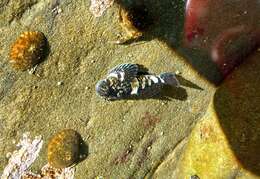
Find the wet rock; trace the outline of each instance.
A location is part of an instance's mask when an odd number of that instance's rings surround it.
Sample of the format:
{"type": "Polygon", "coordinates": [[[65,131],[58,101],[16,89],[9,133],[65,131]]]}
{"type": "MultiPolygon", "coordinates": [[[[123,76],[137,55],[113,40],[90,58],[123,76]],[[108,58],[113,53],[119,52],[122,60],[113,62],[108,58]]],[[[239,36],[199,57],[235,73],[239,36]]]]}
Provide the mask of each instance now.
{"type": "Polygon", "coordinates": [[[260,69],[260,64],[259,59],[260,55],[257,51],[253,56],[249,57],[240,67],[227,77],[223,84],[218,88],[205,116],[201,119],[203,120],[197,124],[192,133],[178,168],[179,170],[177,178],[188,178],[190,174],[196,174],[201,178],[228,178],[255,179],[259,178],[260,170],[259,162],[260,162],[259,154],[260,140],[259,130],[260,126],[259,116],[260,112],[259,103],[260,105],[259,95],[259,78],[256,77],[260,69]]]}

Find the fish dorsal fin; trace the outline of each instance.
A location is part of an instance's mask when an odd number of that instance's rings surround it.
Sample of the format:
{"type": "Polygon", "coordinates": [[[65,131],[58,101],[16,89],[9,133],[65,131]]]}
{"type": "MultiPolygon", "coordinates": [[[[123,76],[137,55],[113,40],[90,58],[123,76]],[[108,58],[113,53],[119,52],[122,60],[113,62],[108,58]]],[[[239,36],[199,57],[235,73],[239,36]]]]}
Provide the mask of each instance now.
{"type": "Polygon", "coordinates": [[[127,64],[122,64],[118,65],[112,69],[108,72],[109,75],[113,73],[123,73],[123,75],[120,75],[124,77],[124,80],[129,80],[136,77],[139,69],[137,64],[133,64],[125,63],[127,64]]]}

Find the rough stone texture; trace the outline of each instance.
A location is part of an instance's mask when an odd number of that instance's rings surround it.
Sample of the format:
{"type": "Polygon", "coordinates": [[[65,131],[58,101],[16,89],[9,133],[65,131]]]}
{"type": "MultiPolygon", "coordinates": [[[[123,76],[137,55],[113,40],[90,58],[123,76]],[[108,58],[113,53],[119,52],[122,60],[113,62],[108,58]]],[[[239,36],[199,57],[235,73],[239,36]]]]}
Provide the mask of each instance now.
{"type": "MultiPolygon", "coordinates": [[[[160,17],[163,21],[162,25],[156,24],[152,33],[159,36],[150,36],[143,41],[123,46],[115,45],[111,42],[117,40],[117,34],[123,34],[118,23],[118,6],[110,8],[101,18],[94,18],[89,11],[90,1],[80,0],[73,1],[43,0],[28,1],[7,0],[1,2],[0,11],[0,81],[0,173],[7,162],[6,153],[14,150],[13,140],[18,140],[23,132],[30,131],[32,135],[42,135],[45,142],[42,151],[46,150],[47,140],[56,132],[64,128],[71,128],[78,131],[88,146],[88,157],[77,165],[76,178],[82,179],[100,176],[107,178],[140,178],[156,176],[158,178],[167,178],[169,171],[166,165],[168,161],[172,171],[177,166],[179,157],[185,146],[188,137],[195,123],[203,117],[214,94],[216,88],[203,78],[181,57],[170,46],[154,37],[160,36],[167,39],[173,43],[178,39],[178,21],[169,21],[170,14],[182,13],[177,4],[167,0],[162,3],[158,1],[152,3],[152,8],[164,13],[160,17]],[[111,68],[120,63],[126,62],[142,64],[150,70],[156,73],[168,71],[180,71],[182,77],[181,82],[184,86],[178,89],[169,89],[164,92],[168,99],[151,99],[107,102],[100,99],[95,93],[95,84],[111,68]],[[14,72],[8,63],[8,53],[11,44],[19,34],[27,29],[42,31],[46,36],[50,45],[50,53],[44,62],[39,65],[33,75],[26,72],[14,72]]],[[[47,161],[46,152],[41,152],[38,160],[33,166],[33,170],[37,170],[47,161]]],[[[205,71],[210,70],[205,65],[205,71]]]]}

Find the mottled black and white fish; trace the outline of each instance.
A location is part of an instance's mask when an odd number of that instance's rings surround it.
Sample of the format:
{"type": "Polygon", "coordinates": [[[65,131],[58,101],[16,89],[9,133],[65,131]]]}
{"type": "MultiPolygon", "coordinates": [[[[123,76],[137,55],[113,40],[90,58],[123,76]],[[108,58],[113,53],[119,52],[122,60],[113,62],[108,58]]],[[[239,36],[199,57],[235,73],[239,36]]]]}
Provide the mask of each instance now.
{"type": "Polygon", "coordinates": [[[98,95],[107,100],[127,99],[131,98],[140,97],[150,97],[156,95],[160,93],[161,89],[164,85],[168,85],[178,87],[180,86],[180,84],[176,77],[174,73],[162,73],[158,75],[149,74],[148,72],[144,72],[140,65],[136,64],[132,64],[126,63],[128,64],[121,64],[115,67],[109,71],[105,79],[100,80],[96,85],[96,91],[98,95]]]}

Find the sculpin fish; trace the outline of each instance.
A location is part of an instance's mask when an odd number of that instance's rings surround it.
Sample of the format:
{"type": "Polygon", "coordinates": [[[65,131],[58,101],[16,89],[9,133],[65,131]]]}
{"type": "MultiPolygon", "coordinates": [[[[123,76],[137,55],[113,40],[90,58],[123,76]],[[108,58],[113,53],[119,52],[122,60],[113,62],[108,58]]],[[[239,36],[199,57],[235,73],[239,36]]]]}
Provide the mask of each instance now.
{"type": "Polygon", "coordinates": [[[158,75],[151,74],[144,70],[141,65],[135,64],[125,63],[127,64],[122,64],[118,65],[109,71],[105,79],[100,80],[96,85],[96,93],[103,98],[107,100],[128,99],[135,98],[150,97],[156,95],[160,93],[161,89],[164,85],[168,85],[178,87],[180,86],[180,84],[176,77],[174,73],[162,73],[158,75]]]}

